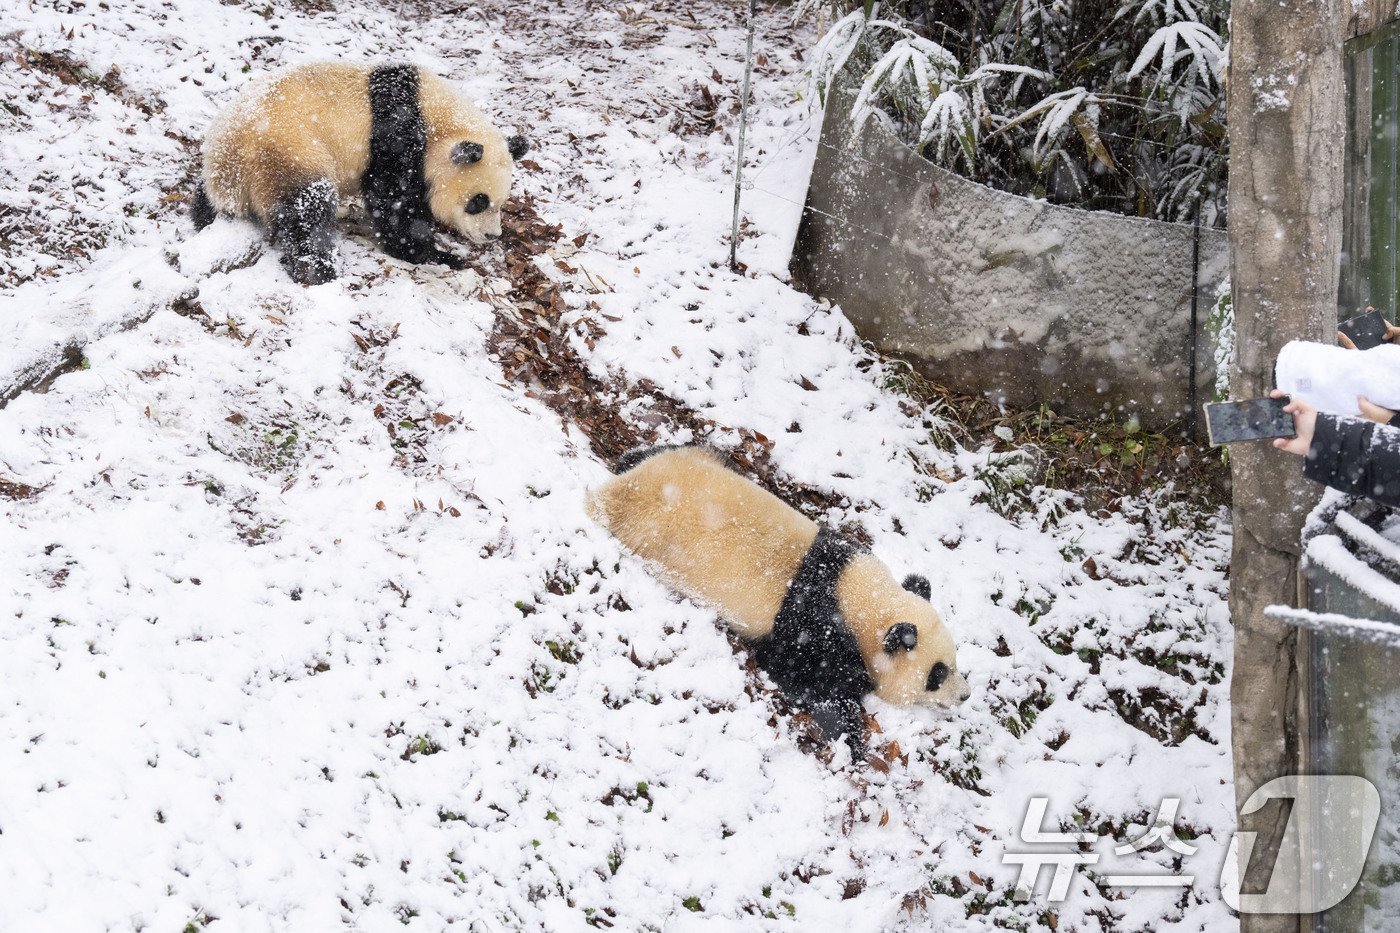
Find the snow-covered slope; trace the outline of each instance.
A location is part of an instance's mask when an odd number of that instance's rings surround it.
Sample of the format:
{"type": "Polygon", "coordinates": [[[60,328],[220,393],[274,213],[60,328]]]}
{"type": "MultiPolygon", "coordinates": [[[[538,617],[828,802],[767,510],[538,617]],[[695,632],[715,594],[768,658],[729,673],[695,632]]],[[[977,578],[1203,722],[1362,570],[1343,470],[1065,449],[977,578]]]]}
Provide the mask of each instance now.
{"type": "MultiPolygon", "coordinates": [[[[840,313],[789,288],[783,277],[817,122],[796,96],[806,35],[793,36],[785,5],[762,9],[742,275],[725,267],[744,3],[382,5],[353,0],[269,4],[140,1],[13,10],[0,79],[1,222],[0,389],[83,355],[43,392],[21,392],[0,414],[0,929],[399,929],[540,930],[1233,929],[1215,885],[1232,826],[1227,697],[1226,527],[1160,494],[1091,515],[1052,490],[1006,491],[1007,454],[947,446],[944,424],[891,388],[899,372],[871,357],[840,313]],[[925,573],[962,646],[975,697],[947,718],[870,704],[881,729],[873,764],[815,753],[707,610],[677,599],[582,514],[583,492],[607,474],[598,454],[632,441],[697,436],[738,453],[814,516],[861,525],[892,568],[925,573]],[[502,122],[534,140],[512,236],[465,273],[396,263],[346,234],[339,281],[310,289],[293,285],[248,226],[223,221],[194,236],[179,204],[202,128],[243,83],[284,62],[409,56],[460,82],[502,122]],[[1178,830],[1200,850],[1179,868],[1199,878],[1191,892],[1114,889],[1080,872],[1066,904],[1012,903],[1018,829],[1032,795],[1049,797],[1047,823],[1134,838],[1165,797],[1181,797],[1178,830]]],[[[1173,867],[1171,851],[1115,859],[1107,842],[1097,875],[1173,867]]]]}

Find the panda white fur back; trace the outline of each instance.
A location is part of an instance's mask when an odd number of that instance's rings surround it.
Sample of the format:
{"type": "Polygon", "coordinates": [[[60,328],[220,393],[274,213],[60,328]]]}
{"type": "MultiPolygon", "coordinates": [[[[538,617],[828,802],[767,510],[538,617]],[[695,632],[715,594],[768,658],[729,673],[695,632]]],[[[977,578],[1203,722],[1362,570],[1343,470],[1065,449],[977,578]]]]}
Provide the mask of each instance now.
{"type": "Polygon", "coordinates": [[[253,84],[221,112],[205,138],[202,183],[195,195],[192,212],[197,227],[206,226],[219,213],[263,222],[293,279],[310,285],[335,277],[333,234],[334,217],[346,198],[363,195],[377,244],[390,255],[413,262],[435,262],[461,268],[461,259],[434,247],[433,225],[441,222],[476,242],[501,233],[501,208],[509,195],[513,164],[528,148],[523,136],[506,139],[474,105],[443,80],[421,68],[400,64],[369,66],[322,62],[297,66],[253,84]]]}
{"type": "Polygon", "coordinates": [[[695,447],[644,450],[624,457],[618,475],[589,494],[588,513],[637,555],[655,564],[674,588],[715,608],[736,632],[753,645],[760,664],[789,696],[805,707],[832,702],[846,706],[836,714],[842,731],[853,734],[855,711],[849,705],[870,690],[894,704],[956,705],[968,698],[967,680],[957,671],[955,642],[928,600],[928,581],[912,575],[901,586],[883,563],[856,544],[814,523],[770,493],[725,467],[713,452],[695,447]]]}

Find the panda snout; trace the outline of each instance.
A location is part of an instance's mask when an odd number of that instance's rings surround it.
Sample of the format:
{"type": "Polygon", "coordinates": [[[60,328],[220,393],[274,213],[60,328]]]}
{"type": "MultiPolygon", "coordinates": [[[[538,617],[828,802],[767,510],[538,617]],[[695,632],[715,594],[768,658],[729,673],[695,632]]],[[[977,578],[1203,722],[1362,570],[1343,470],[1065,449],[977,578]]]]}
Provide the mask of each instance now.
{"type": "Polygon", "coordinates": [[[944,685],[947,696],[945,702],[950,706],[958,706],[966,702],[971,696],[970,687],[963,672],[958,672],[944,685]]]}

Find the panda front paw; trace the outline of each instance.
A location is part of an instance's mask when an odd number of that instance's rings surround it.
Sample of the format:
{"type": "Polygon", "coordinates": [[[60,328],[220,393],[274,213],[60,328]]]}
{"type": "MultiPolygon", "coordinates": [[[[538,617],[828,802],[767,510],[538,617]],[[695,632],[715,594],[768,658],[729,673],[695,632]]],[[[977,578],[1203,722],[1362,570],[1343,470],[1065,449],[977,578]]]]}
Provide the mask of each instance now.
{"type": "Polygon", "coordinates": [[[462,270],[467,267],[467,263],[465,259],[450,252],[434,248],[426,261],[445,266],[455,270],[462,270]]]}
{"type": "Polygon", "coordinates": [[[860,701],[846,698],[823,698],[801,697],[798,706],[808,713],[821,729],[827,742],[832,743],[843,735],[855,758],[863,758],[866,750],[866,740],[864,710],[860,701]]]}
{"type": "Polygon", "coordinates": [[[337,276],[333,253],[329,255],[295,255],[289,252],[282,255],[282,263],[293,280],[303,285],[318,285],[333,281],[337,276]]]}

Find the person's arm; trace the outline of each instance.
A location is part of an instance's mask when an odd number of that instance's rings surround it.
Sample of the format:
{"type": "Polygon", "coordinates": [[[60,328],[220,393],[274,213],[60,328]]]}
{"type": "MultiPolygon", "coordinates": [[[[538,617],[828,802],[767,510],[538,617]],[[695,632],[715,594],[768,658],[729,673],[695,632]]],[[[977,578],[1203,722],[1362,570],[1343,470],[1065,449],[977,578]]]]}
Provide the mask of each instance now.
{"type": "Polygon", "coordinates": [[[1400,429],[1374,423],[1366,420],[1319,414],[1317,424],[1304,473],[1307,477],[1343,491],[1367,497],[1392,507],[1400,507],[1400,429]]]}
{"type": "Polygon", "coordinates": [[[1371,402],[1364,396],[1358,396],[1358,405],[1363,416],[1372,421],[1400,428],[1400,412],[1390,410],[1371,402]]]}
{"type": "Polygon", "coordinates": [[[1370,484],[1366,480],[1371,425],[1365,422],[1319,413],[1316,419],[1313,433],[1306,456],[1304,476],[1316,482],[1353,494],[1369,495],[1370,484]]]}
{"type": "MultiPolygon", "coordinates": [[[[1300,399],[1295,398],[1284,409],[1295,416],[1296,437],[1274,440],[1275,447],[1306,456],[1304,475],[1308,478],[1347,493],[1364,496],[1387,505],[1400,507],[1400,429],[1376,424],[1369,421],[1322,414],[1300,399]]],[[[1275,389],[1274,396],[1283,394],[1275,389]]]]}

